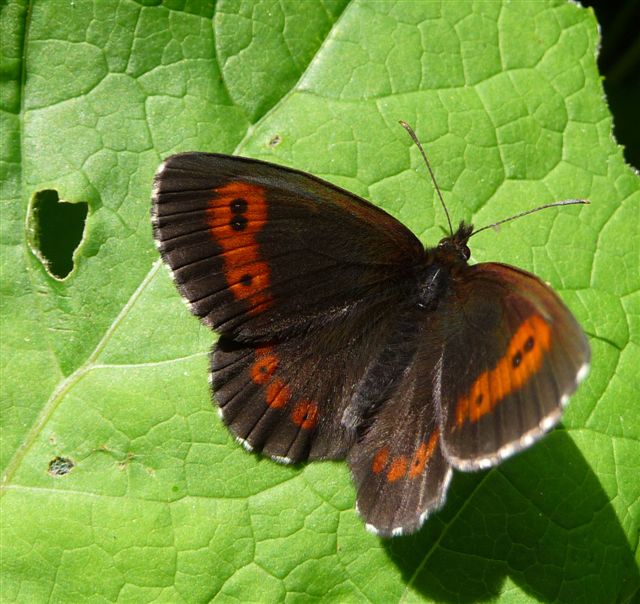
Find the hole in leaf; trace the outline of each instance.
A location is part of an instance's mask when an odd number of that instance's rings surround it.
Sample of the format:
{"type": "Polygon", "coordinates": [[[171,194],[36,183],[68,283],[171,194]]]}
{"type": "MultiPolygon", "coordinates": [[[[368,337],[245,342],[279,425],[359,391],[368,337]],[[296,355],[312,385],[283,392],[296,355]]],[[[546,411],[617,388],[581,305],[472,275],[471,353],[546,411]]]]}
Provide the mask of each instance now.
{"type": "Polygon", "coordinates": [[[73,269],[73,255],[82,238],[88,211],[88,204],[84,202],[71,203],[60,200],[56,190],[43,190],[34,195],[30,220],[30,230],[33,236],[33,243],[36,252],[51,275],[56,278],[65,279],[73,269]]]}
{"type": "Polygon", "coordinates": [[[67,474],[74,468],[75,464],[71,459],[63,457],[55,456],[49,463],[48,470],[49,474],[55,477],[60,476],[67,474]]]}

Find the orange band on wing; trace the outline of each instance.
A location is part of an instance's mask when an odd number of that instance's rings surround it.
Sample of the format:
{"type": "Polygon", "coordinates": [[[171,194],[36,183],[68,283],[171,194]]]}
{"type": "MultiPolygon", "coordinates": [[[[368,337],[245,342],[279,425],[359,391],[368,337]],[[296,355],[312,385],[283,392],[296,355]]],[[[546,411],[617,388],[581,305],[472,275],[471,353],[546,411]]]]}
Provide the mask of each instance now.
{"type": "Polygon", "coordinates": [[[540,315],[533,315],[522,323],[510,341],[506,353],[498,362],[494,369],[481,373],[468,392],[459,398],[456,408],[456,418],[454,428],[460,427],[467,421],[476,422],[483,416],[491,412],[509,394],[521,388],[533,375],[539,371],[545,354],[551,346],[551,327],[540,315]]]}
{"type": "Polygon", "coordinates": [[[270,270],[268,265],[260,256],[256,236],[267,222],[267,208],[265,192],[261,186],[238,182],[232,182],[214,190],[215,195],[209,202],[207,213],[207,220],[211,236],[222,249],[223,271],[230,291],[237,300],[247,301],[249,305],[248,313],[257,314],[273,301],[268,291],[270,283],[270,270]]]}

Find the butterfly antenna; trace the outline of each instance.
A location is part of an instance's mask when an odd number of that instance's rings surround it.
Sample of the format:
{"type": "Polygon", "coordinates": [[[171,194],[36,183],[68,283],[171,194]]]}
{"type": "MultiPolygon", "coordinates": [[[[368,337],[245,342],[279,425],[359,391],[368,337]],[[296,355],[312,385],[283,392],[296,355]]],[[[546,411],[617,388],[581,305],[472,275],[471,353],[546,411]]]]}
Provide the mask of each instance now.
{"type": "Polygon", "coordinates": [[[484,230],[495,227],[502,224],[547,208],[570,205],[589,204],[590,202],[584,199],[567,199],[543,205],[520,213],[473,231],[472,236],[473,236],[484,230]]]}
{"type": "Polygon", "coordinates": [[[413,129],[409,124],[402,120],[399,121],[401,125],[408,133],[418,148],[424,160],[429,172],[436,191],[446,215],[451,235],[453,235],[452,223],[446,206],[443,197],[436,181],[435,176],[425,152],[413,129]]]}

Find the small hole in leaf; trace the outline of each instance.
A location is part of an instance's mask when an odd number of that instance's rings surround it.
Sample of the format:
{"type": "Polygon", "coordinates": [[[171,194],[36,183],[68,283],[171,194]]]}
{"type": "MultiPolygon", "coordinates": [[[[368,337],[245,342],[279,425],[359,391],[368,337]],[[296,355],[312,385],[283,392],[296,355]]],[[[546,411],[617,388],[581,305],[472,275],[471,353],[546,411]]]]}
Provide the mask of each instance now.
{"type": "Polygon", "coordinates": [[[50,475],[55,477],[62,476],[69,473],[73,469],[75,465],[71,459],[63,457],[56,456],[49,462],[48,471],[50,475]]]}
{"type": "Polygon", "coordinates": [[[82,238],[89,206],[86,202],[71,203],[60,200],[56,190],[43,190],[34,195],[30,220],[30,231],[33,238],[32,243],[37,254],[43,262],[49,273],[55,278],[64,279],[74,268],[73,255],[82,238]]]}

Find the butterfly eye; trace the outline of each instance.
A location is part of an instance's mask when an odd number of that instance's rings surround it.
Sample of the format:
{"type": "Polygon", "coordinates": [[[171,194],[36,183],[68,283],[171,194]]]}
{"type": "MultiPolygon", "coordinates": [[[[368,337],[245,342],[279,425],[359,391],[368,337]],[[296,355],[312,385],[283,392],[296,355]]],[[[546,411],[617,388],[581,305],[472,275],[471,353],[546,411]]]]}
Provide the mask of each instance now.
{"type": "Polygon", "coordinates": [[[462,250],[463,255],[466,261],[467,260],[469,259],[471,254],[470,249],[466,244],[462,250]]]}

